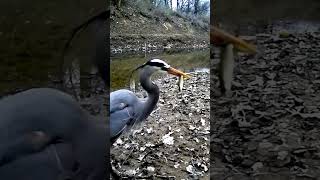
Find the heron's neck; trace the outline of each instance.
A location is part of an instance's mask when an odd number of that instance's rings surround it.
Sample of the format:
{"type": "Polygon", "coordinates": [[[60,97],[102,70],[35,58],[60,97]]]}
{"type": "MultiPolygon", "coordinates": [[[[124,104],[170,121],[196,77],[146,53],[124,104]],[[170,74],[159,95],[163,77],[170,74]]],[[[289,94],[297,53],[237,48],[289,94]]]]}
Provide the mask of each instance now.
{"type": "Polygon", "coordinates": [[[142,69],[140,72],[140,81],[141,85],[147,92],[148,96],[144,106],[144,109],[142,113],[142,117],[140,118],[144,119],[152,112],[156,105],[159,99],[159,89],[157,85],[151,81],[151,76],[153,73],[154,72],[149,69],[142,69]]]}

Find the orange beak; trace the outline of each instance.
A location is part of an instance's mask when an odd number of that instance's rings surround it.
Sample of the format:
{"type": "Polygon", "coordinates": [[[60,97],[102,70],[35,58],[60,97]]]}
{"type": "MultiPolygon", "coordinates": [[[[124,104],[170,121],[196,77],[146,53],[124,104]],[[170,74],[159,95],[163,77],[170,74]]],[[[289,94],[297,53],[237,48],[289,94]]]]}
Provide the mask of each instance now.
{"type": "Polygon", "coordinates": [[[210,42],[215,45],[233,44],[234,48],[241,52],[252,53],[252,54],[257,53],[257,50],[255,46],[246,42],[245,41],[230,34],[219,29],[215,27],[211,27],[210,36],[210,42]]]}
{"type": "Polygon", "coordinates": [[[189,79],[191,76],[188,74],[174,68],[170,67],[167,71],[168,73],[179,77],[182,76],[185,78],[183,79],[189,79]]]}

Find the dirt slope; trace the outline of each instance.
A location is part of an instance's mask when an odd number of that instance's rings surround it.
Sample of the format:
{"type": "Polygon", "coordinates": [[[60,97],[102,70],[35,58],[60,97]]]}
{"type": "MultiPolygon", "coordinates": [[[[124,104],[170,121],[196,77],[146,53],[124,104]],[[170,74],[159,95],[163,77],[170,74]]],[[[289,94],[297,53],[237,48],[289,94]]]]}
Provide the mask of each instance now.
{"type": "Polygon", "coordinates": [[[201,20],[198,18],[192,18],[183,16],[178,13],[169,13],[158,10],[148,11],[142,11],[129,7],[122,7],[120,10],[111,7],[111,49],[114,54],[124,52],[132,52],[142,51],[146,46],[148,51],[163,50],[164,48],[168,49],[193,48],[202,48],[208,46],[209,38],[208,22],[201,20]]]}

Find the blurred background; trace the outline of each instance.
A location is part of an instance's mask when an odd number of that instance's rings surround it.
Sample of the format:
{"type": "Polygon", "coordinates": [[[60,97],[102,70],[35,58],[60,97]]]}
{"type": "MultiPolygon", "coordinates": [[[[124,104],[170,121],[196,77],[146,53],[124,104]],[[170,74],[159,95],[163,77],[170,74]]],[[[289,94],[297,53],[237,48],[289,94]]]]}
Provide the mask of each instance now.
{"type": "Polygon", "coordinates": [[[314,0],[272,0],[268,1],[252,0],[213,0],[211,6],[211,24],[220,28],[249,42],[257,47],[257,53],[253,55],[235,52],[235,64],[232,83],[232,90],[233,94],[231,98],[226,98],[214,92],[219,89],[218,65],[222,60],[220,54],[222,46],[212,46],[211,53],[211,116],[211,149],[210,153],[211,159],[211,178],[219,180],[227,179],[232,180],[246,180],[253,179],[262,180],[277,179],[281,180],[294,179],[312,180],[320,177],[319,163],[320,159],[319,129],[320,97],[320,61],[319,57],[320,51],[320,1],[314,0]]]}
{"type": "Polygon", "coordinates": [[[231,31],[236,31],[236,33],[241,34],[245,33],[247,34],[268,31],[270,32],[285,28],[289,26],[294,26],[296,31],[301,31],[312,28],[319,27],[320,11],[320,2],[316,0],[276,0],[265,1],[251,0],[244,0],[240,1],[232,0],[213,0],[211,4],[212,10],[212,20],[214,25],[222,27],[231,31]]]}
{"type": "MultiPolygon", "coordinates": [[[[37,0],[33,1],[11,0],[9,1],[0,1],[0,96],[16,92],[33,87],[58,87],[62,86],[58,76],[62,76],[61,67],[62,60],[61,55],[63,47],[70,35],[73,28],[83,22],[90,17],[106,9],[106,2],[99,0],[86,1],[84,0],[73,1],[69,0],[43,1],[37,0]]],[[[90,33],[85,32],[78,38],[76,38],[67,54],[65,62],[71,62],[75,59],[86,59],[90,58],[92,51],[90,48],[90,33]]],[[[62,74],[66,74],[65,69],[62,74]]]]}

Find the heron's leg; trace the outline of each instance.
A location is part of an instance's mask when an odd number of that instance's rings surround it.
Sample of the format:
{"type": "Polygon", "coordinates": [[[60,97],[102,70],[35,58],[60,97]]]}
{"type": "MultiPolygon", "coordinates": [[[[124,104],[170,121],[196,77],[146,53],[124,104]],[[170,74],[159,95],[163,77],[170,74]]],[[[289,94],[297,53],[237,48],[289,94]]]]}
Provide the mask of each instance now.
{"type": "Polygon", "coordinates": [[[8,145],[4,146],[2,145],[0,152],[2,154],[0,160],[0,166],[4,164],[19,158],[20,157],[26,154],[37,152],[41,150],[54,140],[54,138],[47,134],[41,131],[32,131],[32,132],[25,134],[18,138],[14,140],[8,145]]]}

